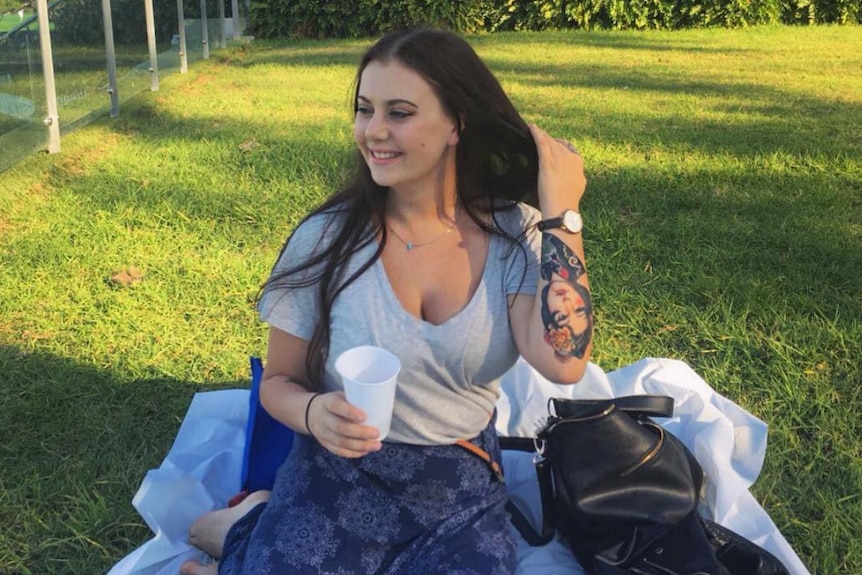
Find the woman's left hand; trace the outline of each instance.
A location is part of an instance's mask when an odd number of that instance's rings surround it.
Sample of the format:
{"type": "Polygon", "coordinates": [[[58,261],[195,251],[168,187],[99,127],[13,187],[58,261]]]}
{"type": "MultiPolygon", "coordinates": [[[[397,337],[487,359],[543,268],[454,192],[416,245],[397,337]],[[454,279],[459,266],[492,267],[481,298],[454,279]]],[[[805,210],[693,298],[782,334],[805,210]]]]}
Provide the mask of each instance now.
{"type": "Polygon", "coordinates": [[[574,147],[567,141],[554,138],[535,124],[531,124],[530,129],[538,150],[539,162],[538,191],[540,205],[543,212],[547,211],[555,214],[565,209],[579,209],[579,204],[586,188],[583,159],[574,147]]]}

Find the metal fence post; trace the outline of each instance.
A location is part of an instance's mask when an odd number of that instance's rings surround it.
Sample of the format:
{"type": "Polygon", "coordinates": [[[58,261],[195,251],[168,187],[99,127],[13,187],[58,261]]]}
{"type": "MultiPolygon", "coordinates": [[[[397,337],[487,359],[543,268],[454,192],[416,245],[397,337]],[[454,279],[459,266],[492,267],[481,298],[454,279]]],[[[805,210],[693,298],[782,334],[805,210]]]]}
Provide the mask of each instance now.
{"type": "Polygon", "coordinates": [[[150,63],[151,83],[151,91],[155,92],[159,90],[158,64],[157,57],[155,31],[153,3],[153,0],[144,0],[148,43],[150,63]]]}
{"type": "Polygon", "coordinates": [[[117,81],[116,57],[115,53],[111,6],[111,0],[102,0],[102,6],[106,56],[109,85],[108,93],[110,94],[111,106],[110,117],[116,117],[119,115],[119,98],[117,81]]]}
{"type": "Polygon", "coordinates": [[[209,56],[208,31],[208,21],[206,7],[206,0],[200,0],[201,21],[202,33],[203,58],[208,60],[209,56]]]}
{"type": "Polygon", "coordinates": [[[179,45],[180,67],[180,73],[187,73],[188,69],[187,49],[184,16],[184,9],[183,0],[177,0],[178,23],[179,45]]]}
{"type": "Polygon", "coordinates": [[[47,109],[47,115],[43,120],[48,129],[48,153],[60,153],[60,134],[58,108],[53,63],[53,59],[48,12],[47,0],[36,0],[43,73],[44,78],[47,109]]]}
{"type": "Polygon", "coordinates": [[[231,0],[231,4],[233,24],[233,40],[240,40],[240,27],[239,8],[239,4],[238,0],[231,0]]]}
{"type": "Polygon", "coordinates": [[[226,24],[225,15],[224,0],[217,0],[218,4],[218,8],[220,28],[219,47],[224,49],[226,46],[226,41],[225,28],[226,24]]]}

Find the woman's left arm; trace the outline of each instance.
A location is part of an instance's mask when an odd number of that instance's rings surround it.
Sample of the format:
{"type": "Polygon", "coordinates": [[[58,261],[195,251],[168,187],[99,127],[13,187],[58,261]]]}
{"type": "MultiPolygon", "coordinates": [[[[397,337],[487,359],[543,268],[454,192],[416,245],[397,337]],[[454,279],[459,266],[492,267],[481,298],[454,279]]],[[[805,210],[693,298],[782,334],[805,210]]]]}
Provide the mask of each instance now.
{"type": "Polygon", "coordinates": [[[592,351],[593,314],[580,225],[579,204],[586,187],[582,158],[570,145],[555,139],[533,124],[530,129],[537,146],[539,159],[538,193],[543,225],[541,247],[540,275],[535,298],[522,294],[510,296],[510,323],[517,348],[526,361],[550,381],[563,384],[577,383],[583,376],[592,351]]]}

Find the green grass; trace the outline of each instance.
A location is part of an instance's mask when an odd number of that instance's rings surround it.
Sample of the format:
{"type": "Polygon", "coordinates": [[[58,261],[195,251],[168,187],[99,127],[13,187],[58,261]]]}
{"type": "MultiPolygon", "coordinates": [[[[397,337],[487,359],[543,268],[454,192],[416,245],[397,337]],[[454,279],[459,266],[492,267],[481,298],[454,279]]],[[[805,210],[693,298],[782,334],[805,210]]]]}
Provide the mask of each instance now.
{"type": "MultiPolygon", "coordinates": [[[[718,390],[770,424],[770,442],[764,469],[753,491],[810,569],[818,575],[862,573],[862,290],[862,52],[862,27],[783,28],[779,27],[726,31],[507,34],[477,37],[473,43],[499,76],[525,117],[576,143],[586,158],[590,182],[583,208],[587,254],[597,311],[595,362],[609,371],[648,355],[686,360],[718,390]]],[[[194,393],[200,390],[247,385],[247,356],[264,352],[265,328],[257,322],[252,301],[283,240],[304,213],[338,186],[351,145],[349,97],[354,64],[366,42],[288,43],[230,49],[126,103],[119,119],[101,119],[64,138],[62,155],[36,155],[0,175],[0,489],[0,573],[101,573],[150,535],[129,502],[147,470],[160,464],[194,393]],[[133,266],[145,273],[141,283],[127,288],[112,283],[113,273],[133,266]]]]}
{"type": "MultiPolygon", "coordinates": [[[[19,18],[17,12],[13,12],[15,13],[0,14],[0,34],[10,30],[22,22],[19,18]]],[[[31,16],[33,12],[25,11],[24,16],[25,20],[31,16]]]]}

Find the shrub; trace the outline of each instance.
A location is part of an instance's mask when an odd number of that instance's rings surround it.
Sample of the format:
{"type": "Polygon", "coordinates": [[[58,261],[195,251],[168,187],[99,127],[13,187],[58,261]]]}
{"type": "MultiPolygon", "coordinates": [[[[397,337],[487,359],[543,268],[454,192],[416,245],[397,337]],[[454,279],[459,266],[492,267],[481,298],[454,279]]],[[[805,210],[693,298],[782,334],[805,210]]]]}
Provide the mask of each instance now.
{"type": "Polygon", "coordinates": [[[862,22],[862,8],[859,0],[327,0],[258,0],[253,3],[250,21],[251,32],[262,37],[350,37],[376,35],[392,30],[422,24],[462,31],[536,30],[576,28],[589,29],[670,29],[713,26],[737,27],[780,22],[806,24],[862,22]]]}
{"type": "Polygon", "coordinates": [[[24,8],[31,9],[28,2],[24,0],[0,0],[0,15],[17,12],[19,10],[24,8]]]}
{"type": "Polygon", "coordinates": [[[488,30],[492,25],[490,21],[495,13],[495,0],[328,0],[324,3],[317,0],[258,0],[251,3],[249,21],[249,33],[264,38],[293,37],[319,38],[332,37],[355,37],[381,34],[394,30],[423,25],[469,32],[488,30]]]}
{"type": "MultiPolygon", "coordinates": [[[[543,30],[569,27],[566,18],[567,3],[574,4],[565,0],[498,0],[496,8],[496,22],[491,26],[491,30],[543,30]]],[[[580,3],[585,5],[592,3],[588,0],[580,3]]]]}
{"type": "Polygon", "coordinates": [[[294,36],[314,38],[335,37],[349,37],[362,35],[362,29],[359,17],[359,2],[354,0],[329,0],[322,2],[315,0],[270,0],[251,2],[248,26],[249,33],[262,38],[276,38],[294,36]]]}
{"type": "Polygon", "coordinates": [[[862,23],[862,4],[857,0],[783,0],[781,10],[781,20],[786,23],[793,24],[813,24],[834,23],[841,24],[862,23]]]}

